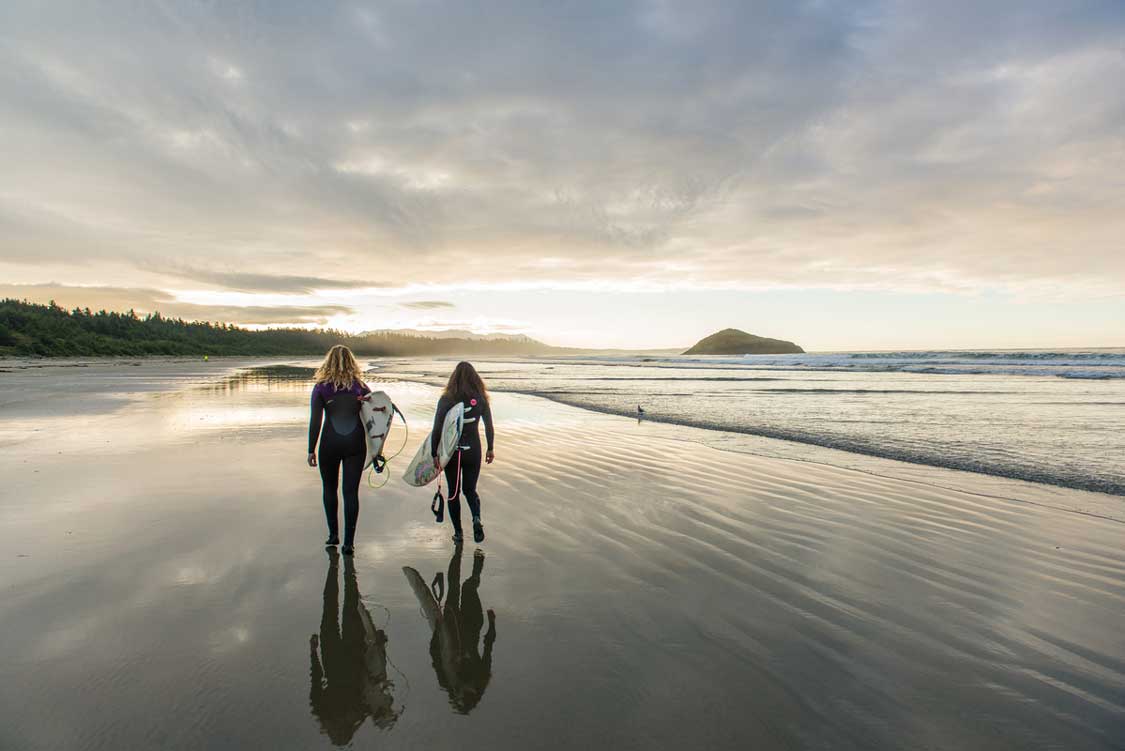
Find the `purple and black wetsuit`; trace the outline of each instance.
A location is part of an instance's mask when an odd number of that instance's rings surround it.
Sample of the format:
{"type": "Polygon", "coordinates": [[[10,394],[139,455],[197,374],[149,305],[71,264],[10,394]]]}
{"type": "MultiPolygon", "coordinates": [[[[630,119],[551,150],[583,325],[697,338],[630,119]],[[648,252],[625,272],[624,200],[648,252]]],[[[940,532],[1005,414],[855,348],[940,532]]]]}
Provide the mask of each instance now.
{"type": "Polygon", "coordinates": [[[343,486],[345,531],[343,543],[346,549],[353,546],[359,511],[358,490],[366,457],[366,439],[359,415],[361,406],[358,397],[371,392],[367,385],[357,381],[347,389],[338,389],[331,383],[319,383],[314,386],[311,396],[308,446],[310,454],[314,452],[319,438],[318,464],[323,486],[323,502],[331,540],[338,540],[338,500],[337,489],[340,483],[340,465],[343,464],[343,486]],[[322,420],[325,412],[329,420],[322,420]]]}

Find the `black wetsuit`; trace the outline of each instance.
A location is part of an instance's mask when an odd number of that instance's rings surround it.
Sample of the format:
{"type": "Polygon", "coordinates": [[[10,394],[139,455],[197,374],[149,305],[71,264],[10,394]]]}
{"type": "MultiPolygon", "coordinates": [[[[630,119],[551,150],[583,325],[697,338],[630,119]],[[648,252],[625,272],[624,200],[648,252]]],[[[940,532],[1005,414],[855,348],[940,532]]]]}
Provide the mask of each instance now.
{"type": "Polygon", "coordinates": [[[343,486],[345,529],[343,544],[349,547],[353,545],[359,511],[358,490],[366,457],[366,439],[359,415],[360,407],[359,396],[370,393],[370,389],[359,381],[347,389],[339,390],[331,384],[320,383],[315,386],[311,396],[308,446],[310,455],[316,448],[319,433],[318,464],[323,486],[323,501],[330,537],[338,540],[338,488],[340,484],[340,465],[343,464],[343,486]],[[323,415],[326,411],[329,419],[324,422],[323,415]]]}
{"type": "Polygon", "coordinates": [[[446,412],[459,401],[464,405],[465,415],[458,450],[449,460],[445,468],[445,477],[451,496],[448,503],[450,518],[456,533],[461,534],[461,527],[459,495],[463,493],[467,501],[474,521],[480,521],[480,500],[476,488],[481,468],[482,454],[478,423],[484,421],[487,450],[492,452],[494,443],[494,429],[489,403],[485,398],[476,395],[466,397],[460,400],[444,396],[438,402],[431,439],[431,454],[436,455],[446,412]]]}

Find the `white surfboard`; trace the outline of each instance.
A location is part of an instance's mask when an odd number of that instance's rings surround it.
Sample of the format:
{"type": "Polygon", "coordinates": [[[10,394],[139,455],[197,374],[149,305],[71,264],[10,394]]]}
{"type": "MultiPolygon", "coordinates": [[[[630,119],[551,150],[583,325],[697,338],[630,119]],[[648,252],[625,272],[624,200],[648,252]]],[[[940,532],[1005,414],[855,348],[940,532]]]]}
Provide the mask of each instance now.
{"type": "Polygon", "coordinates": [[[394,406],[387,394],[381,391],[371,392],[369,399],[361,402],[360,415],[366,434],[367,444],[367,458],[364,465],[365,469],[371,465],[375,458],[381,454],[385,442],[393,419],[394,406]]]}
{"type": "MultiPolygon", "coordinates": [[[[449,409],[445,416],[438,448],[438,455],[443,468],[454,453],[460,440],[464,417],[464,405],[459,402],[449,409]]],[[[411,485],[418,487],[424,486],[435,479],[440,474],[433,464],[430,446],[432,432],[426,436],[403,476],[404,481],[411,485]]]]}

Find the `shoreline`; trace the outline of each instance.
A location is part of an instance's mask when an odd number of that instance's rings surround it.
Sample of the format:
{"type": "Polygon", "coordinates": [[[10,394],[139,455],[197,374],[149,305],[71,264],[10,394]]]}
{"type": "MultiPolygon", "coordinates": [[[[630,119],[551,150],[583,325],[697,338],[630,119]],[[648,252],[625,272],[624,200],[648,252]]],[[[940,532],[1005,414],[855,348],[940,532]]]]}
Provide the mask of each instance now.
{"type": "MultiPolygon", "coordinates": [[[[649,412],[640,418],[641,422],[737,436],[744,436],[797,447],[898,464],[904,464],[941,473],[955,473],[959,478],[951,487],[932,482],[933,486],[1000,498],[1011,497],[972,490],[967,487],[977,478],[986,478],[1004,483],[1013,483],[1039,496],[1043,489],[1087,495],[1089,500],[1100,510],[1090,511],[1042,501],[1032,501],[1044,506],[1119,522],[1125,522],[1125,485],[1109,483],[1066,484],[1063,480],[1054,481],[1048,477],[1031,477],[1008,473],[988,467],[964,466],[954,462],[940,464],[889,449],[881,451],[860,445],[843,445],[828,438],[821,439],[817,436],[794,436],[779,430],[747,428],[729,425],[662,417],[649,412]]],[[[594,413],[638,420],[637,413],[572,400],[551,392],[531,389],[515,389],[504,387],[493,391],[519,394],[545,399],[551,402],[594,413]]],[[[779,455],[775,453],[761,453],[728,447],[723,450],[777,458],[784,458],[867,472],[882,476],[919,482],[918,478],[906,478],[893,474],[883,474],[861,467],[853,466],[854,461],[829,461],[797,455],[779,455]]],[[[435,380],[420,376],[388,372],[399,379],[431,386],[438,385],[435,380]]]]}
{"type": "MultiPolygon", "coordinates": [[[[989,467],[964,466],[956,462],[941,464],[890,449],[879,450],[860,445],[843,445],[838,441],[813,435],[794,436],[782,430],[752,428],[680,419],[647,413],[642,420],[646,424],[670,426],[719,435],[745,437],[752,441],[723,446],[702,438],[698,442],[733,453],[787,459],[847,469],[989,497],[1015,499],[1059,510],[1117,522],[1125,522],[1125,485],[1106,483],[1067,484],[1054,478],[1022,476],[989,467]],[[902,473],[898,464],[945,476],[949,484],[942,484],[937,478],[916,477],[917,472],[902,473]],[[1077,501],[1068,504],[1060,495],[1076,494],[1087,505],[1079,506],[1077,501]],[[983,480],[991,488],[976,488],[983,480]]],[[[217,366],[233,370],[256,370],[303,361],[298,367],[314,369],[315,356],[270,357],[222,355],[205,361],[195,356],[111,356],[62,359],[47,357],[18,359],[14,370],[6,370],[15,360],[0,357],[0,373],[55,367],[66,369],[105,366],[141,367],[147,363],[217,366]]],[[[591,413],[636,420],[637,414],[565,398],[546,390],[499,388],[494,391],[530,396],[591,413]]],[[[363,355],[366,373],[372,377],[389,376],[405,381],[431,386],[439,385],[437,380],[423,376],[386,370],[386,365],[415,361],[414,356],[375,358],[363,355]]],[[[516,362],[545,359],[540,357],[510,359],[505,358],[484,358],[490,362],[516,362]]],[[[424,359],[457,358],[450,355],[424,359]]],[[[652,363],[651,367],[671,367],[652,363]]]]}
{"type": "MultiPolygon", "coordinates": [[[[646,413],[643,420],[647,422],[762,438],[770,440],[820,448],[838,452],[941,470],[946,470],[1056,488],[1064,490],[1125,498],[1125,485],[1113,483],[1102,486],[1091,483],[1086,486],[1066,484],[1062,481],[1009,474],[987,467],[976,467],[962,466],[955,463],[943,464],[933,463],[907,453],[890,450],[879,451],[858,445],[843,445],[830,439],[813,436],[796,437],[781,431],[764,428],[759,429],[667,418],[662,418],[646,413]]],[[[554,396],[549,392],[511,390],[511,392],[542,398],[568,406],[599,413],[629,418],[637,416],[626,411],[579,403],[554,396]]],[[[828,462],[824,462],[833,466],[840,466],[828,462]]]]}

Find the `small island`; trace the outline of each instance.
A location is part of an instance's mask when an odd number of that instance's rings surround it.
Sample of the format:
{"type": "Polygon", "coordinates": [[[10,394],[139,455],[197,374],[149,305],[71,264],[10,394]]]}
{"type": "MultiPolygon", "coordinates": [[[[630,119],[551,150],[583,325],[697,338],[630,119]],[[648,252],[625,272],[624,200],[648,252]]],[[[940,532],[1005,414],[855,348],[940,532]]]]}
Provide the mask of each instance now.
{"type": "Polygon", "coordinates": [[[804,353],[803,349],[793,342],[757,336],[737,329],[725,329],[702,339],[684,353],[686,355],[730,355],[753,354],[797,354],[804,353]]]}

